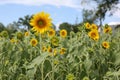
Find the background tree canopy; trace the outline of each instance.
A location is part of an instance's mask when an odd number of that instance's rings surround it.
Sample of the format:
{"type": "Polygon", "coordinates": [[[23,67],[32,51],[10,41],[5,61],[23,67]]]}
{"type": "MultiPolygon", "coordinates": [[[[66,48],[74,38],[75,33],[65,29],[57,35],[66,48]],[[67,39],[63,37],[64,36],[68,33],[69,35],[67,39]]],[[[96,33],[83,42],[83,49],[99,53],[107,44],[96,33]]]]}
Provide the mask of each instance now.
{"type": "MultiPolygon", "coordinates": [[[[108,12],[109,12],[109,16],[111,16],[115,13],[113,12],[119,9],[117,5],[117,3],[118,5],[120,1],[118,0],[90,0],[92,1],[94,1],[97,5],[97,7],[93,10],[83,10],[83,21],[93,22],[97,22],[95,21],[99,22],[100,27],[102,24],[102,20],[103,22],[107,13],[108,12]]],[[[85,0],[86,2],[87,4],[89,1],[89,0],[86,1],[87,0],[85,0]]]]}

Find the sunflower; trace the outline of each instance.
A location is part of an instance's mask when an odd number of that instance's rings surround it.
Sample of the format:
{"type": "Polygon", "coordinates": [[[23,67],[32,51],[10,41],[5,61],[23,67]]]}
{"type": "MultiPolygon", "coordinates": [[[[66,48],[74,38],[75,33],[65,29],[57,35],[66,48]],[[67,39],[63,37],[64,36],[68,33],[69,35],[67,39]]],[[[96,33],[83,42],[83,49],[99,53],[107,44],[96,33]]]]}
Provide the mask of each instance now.
{"type": "Polygon", "coordinates": [[[23,33],[22,32],[18,32],[16,33],[17,39],[21,39],[19,40],[23,39],[23,33]]]}
{"type": "Polygon", "coordinates": [[[87,29],[91,29],[91,25],[87,22],[88,23],[85,23],[86,30],[87,29]]]}
{"type": "Polygon", "coordinates": [[[91,29],[96,29],[97,31],[98,28],[96,24],[92,24],[91,27],[91,29]]]}
{"type": "Polygon", "coordinates": [[[64,29],[60,31],[60,36],[64,38],[67,36],[67,31],[64,29]]]}
{"type": "Polygon", "coordinates": [[[61,47],[60,52],[61,55],[65,54],[66,50],[66,48],[62,48],[61,47]]]}
{"type": "Polygon", "coordinates": [[[59,45],[59,41],[58,37],[55,37],[55,36],[50,39],[52,40],[50,40],[52,45],[54,46],[58,46],[59,45]]]}
{"type": "Polygon", "coordinates": [[[18,42],[13,38],[9,40],[11,41],[9,42],[13,43],[18,42]]]}
{"type": "Polygon", "coordinates": [[[38,43],[37,39],[34,38],[30,40],[30,44],[33,46],[36,46],[38,43]]]}
{"type": "Polygon", "coordinates": [[[40,12],[40,13],[35,14],[31,20],[30,21],[30,25],[33,26],[32,30],[37,32],[38,33],[43,33],[48,30],[49,30],[52,25],[51,21],[52,23],[52,19],[51,19],[49,14],[44,12],[40,12]]]}
{"type": "Polygon", "coordinates": [[[5,38],[9,36],[8,31],[5,30],[1,32],[1,37],[5,37],[5,38]]]}
{"type": "Polygon", "coordinates": [[[53,51],[51,47],[49,46],[47,50],[49,53],[52,53],[53,51]]]}
{"type": "Polygon", "coordinates": [[[53,52],[54,57],[57,53],[57,49],[54,49],[53,52]]]}
{"type": "Polygon", "coordinates": [[[91,30],[88,34],[88,36],[94,40],[98,41],[97,40],[99,39],[99,35],[98,30],[91,30]]]}
{"type": "Polygon", "coordinates": [[[43,46],[42,49],[43,52],[46,52],[47,50],[46,46],[43,46]]]}
{"type": "Polygon", "coordinates": [[[112,29],[109,25],[108,27],[105,27],[103,31],[105,32],[103,33],[109,33],[113,30],[112,29]]]}
{"type": "Polygon", "coordinates": [[[54,29],[50,29],[48,32],[48,36],[51,37],[55,36],[55,30],[54,29]]]}
{"type": "Polygon", "coordinates": [[[102,44],[103,47],[107,49],[110,47],[108,42],[104,41],[102,44]]]}
{"type": "Polygon", "coordinates": [[[25,32],[24,34],[25,36],[29,36],[29,32],[25,32]]]}

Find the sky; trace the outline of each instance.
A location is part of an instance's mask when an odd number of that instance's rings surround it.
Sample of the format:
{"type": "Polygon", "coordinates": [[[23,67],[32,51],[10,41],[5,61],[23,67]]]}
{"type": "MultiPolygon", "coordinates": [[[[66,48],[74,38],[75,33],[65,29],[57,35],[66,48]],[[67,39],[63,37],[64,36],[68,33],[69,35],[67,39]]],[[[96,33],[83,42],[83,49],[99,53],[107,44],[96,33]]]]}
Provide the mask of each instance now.
{"type": "MultiPolygon", "coordinates": [[[[78,23],[81,22],[82,22],[82,9],[84,8],[88,9],[92,9],[95,8],[96,5],[92,2],[88,2],[86,5],[86,1],[90,1],[88,0],[82,0],[84,1],[80,0],[22,0],[24,1],[20,0],[0,0],[0,22],[2,22],[5,26],[14,21],[18,21],[18,20],[21,16],[22,18],[26,15],[30,15],[35,14],[39,12],[43,11],[50,14],[51,19],[52,17],[53,22],[56,26],[60,26],[58,25],[64,22],[67,22],[71,24],[75,24],[76,18],[78,18],[78,23]]],[[[120,23],[120,11],[115,11],[113,16],[111,17],[110,17],[107,15],[103,23],[105,24],[107,23],[112,24],[116,23],[120,23]]],[[[120,6],[120,4],[118,5],[116,6],[120,6]]]]}

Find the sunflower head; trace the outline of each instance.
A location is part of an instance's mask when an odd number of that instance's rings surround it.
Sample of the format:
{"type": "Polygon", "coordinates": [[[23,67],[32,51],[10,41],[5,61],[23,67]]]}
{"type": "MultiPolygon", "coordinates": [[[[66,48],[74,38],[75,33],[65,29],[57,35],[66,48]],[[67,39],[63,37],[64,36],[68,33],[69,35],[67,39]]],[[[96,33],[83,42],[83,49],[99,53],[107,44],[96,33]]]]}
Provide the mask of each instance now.
{"type": "Polygon", "coordinates": [[[88,23],[85,23],[85,28],[87,29],[91,29],[91,27],[90,23],[86,22],[88,23]]]}
{"type": "Polygon", "coordinates": [[[46,46],[42,46],[42,51],[44,52],[48,51],[47,50],[46,46]]]}
{"type": "Polygon", "coordinates": [[[108,49],[110,47],[108,42],[104,41],[102,44],[103,48],[108,49]]]}
{"type": "Polygon", "coordinates": [[[105,27],[103,31],[105,32],[103,33],[109,33],[113,30],[112,29],[110,26],[106,26],[108,27],[105,27]]]}
{"type": "Polygon", "coordinates": [[[34,38],[30,40],[30,44],[33,46],[36,46],[38,43],[37,39],[34,38]]]}
{"type": "Polygon", "coordinates": [[[52,46],[58,46],[59,45],[59,41],[58,37],[52,37],[50,41],[51,41],[52,46]]]}
{"type": "Polygon", "coordinates": [[[31,20],[30,23],[31,26],[33,26],[32,30],[36,31],[38,33],[43,33],[48,30],[49,30],[52,25],[52,19],[51,19],[49,14],[44,12],[40,12],[40,13],[35,14],[31,20]]]}
{"type": "Polygon", "coordinates": [[[25,36],[29,36],[29,32],[28,31],[24,33],[25,36]]]}
{"type": "Polygon", "coordinates": [[[57,49],[55,49],[54,48],[53,53],[54,56],[57,55],[57,49]]]}
{"type": "Polygon", "coordinates": [[[97,30],[98,28],[96,24],[92,24],[91,27],[91,29],[93,29],[97,30]]]}
{"type": "Polygon", "coordinates": [[[7,31],[2,31],[1,34],[2,37],[8,37],[9,36],[7,31]]]}
{"type": "Polygon", "coordinates": [[[55,30],[54,29],[50,29],[48,32],[48,36],[51,37],[55,36],[55,30]]]}
{"type": "Polygon", "coordinates": [[[9,42],[13,43],[18,42],[13,38],[9,40],[11,41],[9,42]]]}
{"type": "Polygon", "coordinates": [[[16,35],[17,35],[17,39],[22,39],[23,37],[23,33],[21,32],[17,32],[16,35]]]}
{"type": "Polygon", "coordinates": [[[91,30],[88,34],[89,37],[96,41],[99,39],[99,34],[97,30],[91,30]]]}
{"type": "Polygon", "coordinates": [[[49,45],[47,50],[50,54],[51,52],[52,54],[53,50],[49,45]]]}
{"type": "Polygon", "coordinates": [[[65,54],[66,50],[66,48],[62,48],[61,47],[60,52],[61,55],[65,54]]]}
{"type": "Polygon", "coordinates": [[[67,36],[67,31],[64,29],[60,31],[60,36],[64,38],[67,36]]]}

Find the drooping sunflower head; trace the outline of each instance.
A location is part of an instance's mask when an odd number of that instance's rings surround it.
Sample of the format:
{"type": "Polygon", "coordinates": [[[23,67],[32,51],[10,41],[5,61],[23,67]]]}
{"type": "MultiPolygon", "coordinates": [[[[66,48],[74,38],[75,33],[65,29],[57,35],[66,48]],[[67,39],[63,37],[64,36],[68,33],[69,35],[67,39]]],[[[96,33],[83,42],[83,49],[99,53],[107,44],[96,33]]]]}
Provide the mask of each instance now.
{"type": "Polygon", "coordinates": [[[108,42],[106,41],[105,40],[102,44],[103,48],[108,49],[110,47],[108,42]]]}
{"type": "Polygon", "coordinates": [[[30,44],[33,46],[36,46],[38,43],[37,39],[33,38],[30,40],[30,44]]]}
{"type": "Polygon", "coordinates": [[[90,23],[86,22],[88,23],[85,23],[85,28],[87,29],[91,29],[91,27],[90,23]]]}
{"type": "Polygon", "coordinates": [[[64,29],[60,31],[60,36],[64,38],[67,36],[67,31],[64,29]]]}
{"type": "Polygon", "coordinates": [[[57,49],[55,49],[54,48],[53,53],[54,56],[57,55],[57,49]]]}
{"type": "Polygon", "coordinates": [[[13,38],[9,40],[11,41],[9,42],[14,43],[18,41],[13,38]]]}
{"type": "Polygon", "coordinates": [[[42,51],[45,52],[47,51],[47,47],[46,46],[42,46],[42,51]]]}
{"type": "Polygon", "coordinates": [[[91,27],[91,29],[93,29],[97,30],[98,28],[96,24],[92,24],[91,27]]]}
{"type": "Polygon", "coordinates": [[[48,32],[48,36],[51,37],[55,36],[55,30],[54,29],[50,29],[48,32]]]}
{"type": "Polygon", "coordinates": [[[109,25],[108,27],[105,27],[103,31],[105,33],[109,33],[113,30],[112,29],[109,25]]]}
{"type": "Polygon", "coordinates": [[[25,36],[29,36],[29,32],[28,31],[24,33],[25,36]]]}
{"type": "Polygon", "coordinates": [[[50,53],[54,52],[53,51],[52,47],[48,46],[47,51],[50,53]]]}
{"type": "Polygon", "coordinates": [[[36,31],[37,33],[41,33],[41,34],[48,30],[49,30],[52,25],[52,19],[51,19],[49,14],[44,12],[40,12],[40,13],[35,14],[31,20],[30,23],[31,26],[33,26],[32,30],[36,31]]]}
{"type": "Polygon", "coordinates": [[[21,39],[19,40],[23,39],[23,33],[22,32],[18,32],[16,33],[17,39],[21,39]]]}
{"type": "Polygon", "coordinates": [[[58,46],[59,45],[59,41],[58,37],[54,37],[56,36],[52,37],[50,41],[51,41],[52,46],[58,46]]]}
{"type": "Polygon", "coordinates": [[[66,48],[62,48],[61,47],[60,52],[61,55],[65,54],[66,50],[66,48]]]}
{"type": "Polygon", "coordinates": [[[89,37],[96,41],[99,39],[99,35],[98,30],[91,30],[88,34],[89,37]]]}
{"type": "Polygon", "coordinates": [[[7,31],[5,30],[1,32],[1,36],[4,37],[8,37],[9,35],[7,31]]]}

